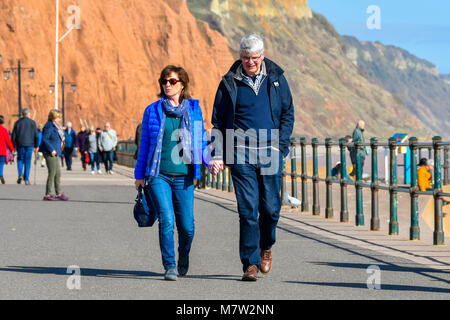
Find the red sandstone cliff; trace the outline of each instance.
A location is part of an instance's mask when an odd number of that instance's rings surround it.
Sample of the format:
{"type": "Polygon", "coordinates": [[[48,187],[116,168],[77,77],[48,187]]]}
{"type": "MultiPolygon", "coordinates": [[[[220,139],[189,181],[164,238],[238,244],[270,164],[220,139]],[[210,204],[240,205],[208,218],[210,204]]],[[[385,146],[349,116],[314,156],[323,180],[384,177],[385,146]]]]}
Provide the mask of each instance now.
{"type": "MultiPolygon", "coordinates": [[[[66,22],[70,15],[66,9],[71,5],[77,5],[81,10],[81,30],[75,30],[62,41],[60,48],[60,74],[68,81],[77,82],[78,90],[73,94],[66,87],[66,120],[74,123],[75,129],[79,130],[80,118],[95,126],[102,125],[109,120],[122,139],[133,137],[136,126],[146,106],[155,100],[159,89],[157,82],[161,69],[168,64],[182,65],[191,76],[194,97],[200,99],[205,120],[209,123],[214,95],[220,78],[227,70],[233,59],[226,39],[203,22],[198,22],[189,11],[184,0],[136,0],[68,1],[60,0],[60,37],[67,31],[66,22]]],[[[17,59],[21,59],[22,65],[34,67],[36,71],[35,80],[29,80],[27,72],[23,74],[23,107],[31,107],[31,116],[35,115],[37,123],[44,123],[49,110],[54,107],[54,96],[49,93],[49,85],[54,82],[56,0],[3,0],[0,5],[0,53],[3,57],[0,72],[9,67],[17,65],[17,59]]],[[[0,113],[7,119],[6,126],[10,129],[16,119],[11,116],[17,112],[17,76],[15,73],[9,81],[0,80],[0,113]]]]}

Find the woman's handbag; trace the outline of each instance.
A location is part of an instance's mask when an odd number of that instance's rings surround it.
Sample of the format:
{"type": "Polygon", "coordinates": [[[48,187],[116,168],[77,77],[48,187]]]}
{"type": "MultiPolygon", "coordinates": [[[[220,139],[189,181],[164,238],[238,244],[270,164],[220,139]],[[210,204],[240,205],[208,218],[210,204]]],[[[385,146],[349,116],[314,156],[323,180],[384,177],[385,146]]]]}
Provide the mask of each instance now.
{"type": "Polygon", "coordinates": [[[151,227],[155,222],[158,218],[158,214],[153,205],[153,201],[152,201],[150,193],[147,187],[139,187],[138,194],[135,201],[136,201],[133,212],[136,221],[139,227],[151,227]]]}
{"type": "Polygon", "coordinates": [[[14,156],[12,152],[7,148],[5,149],[7,149],[6,158],[6,164],[8,164],[14,161],[14,156]]]}

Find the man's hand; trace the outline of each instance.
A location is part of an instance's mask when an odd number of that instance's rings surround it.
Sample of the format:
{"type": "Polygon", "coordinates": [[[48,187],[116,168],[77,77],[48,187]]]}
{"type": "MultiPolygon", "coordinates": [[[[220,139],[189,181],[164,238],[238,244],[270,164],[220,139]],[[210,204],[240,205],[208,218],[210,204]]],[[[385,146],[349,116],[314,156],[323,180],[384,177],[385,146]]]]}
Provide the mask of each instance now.
{"type": "Polygon", "coordinates": [[[53,158],[55,156],[56,156],[57,153],[54,149],[51,154],[53,158]]]}
{"type": "Polygon", "coordinates": [[[137,190],[139,190],[140,185],[143,189],[144,187],[144,180],[137,179],[135,182],[136,191],[137,190]]]}
{"type": "Polygon", "coordinates": [[[224,162],[221,160],[212,160],[209,164],[208,168],[212,175],[213,175],[214,179],[218,173],[224,170],[225,166],[224,167],[224,162]]]}

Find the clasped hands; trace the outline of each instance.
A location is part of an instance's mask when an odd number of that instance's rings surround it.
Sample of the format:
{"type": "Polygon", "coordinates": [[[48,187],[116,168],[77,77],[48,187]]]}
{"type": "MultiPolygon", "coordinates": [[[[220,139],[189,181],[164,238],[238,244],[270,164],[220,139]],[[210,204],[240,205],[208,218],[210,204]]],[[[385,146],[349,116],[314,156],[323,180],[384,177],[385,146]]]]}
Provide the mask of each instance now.
{"type": "Polygon", "coordinates": [[[215,178],[218,173],[223,171],[225,169],[224,162],[221,160],[213,160],[209,162],[208,168],[210,172],[213,176],[215,178]]]}

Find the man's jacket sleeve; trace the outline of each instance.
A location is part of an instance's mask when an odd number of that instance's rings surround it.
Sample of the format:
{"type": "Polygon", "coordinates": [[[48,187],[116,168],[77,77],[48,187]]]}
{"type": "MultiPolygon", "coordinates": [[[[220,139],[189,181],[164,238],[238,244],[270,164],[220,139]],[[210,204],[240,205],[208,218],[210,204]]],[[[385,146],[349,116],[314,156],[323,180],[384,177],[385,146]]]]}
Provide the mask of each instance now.
{"type": "Polygon", "coordinates": [[[290,140],[292,133],[294,125],[294,108],[292,95],[287,81],[284,76],[281,76],[280,83],[282,91],[281,98],[281,105],[280,130],[279,134],[280,138],[280,150],[285,158],[289,153],[290,140]]]}
{"type": "Polygon", "coordinates": [[[225,132],[226,127],[225,122],[225,110],[227,102],[230,103],[230,100],[226,98],[228,98],[225,86],[222,80],[217,90],[215,98],[211,122],[213,126],[213,130],[212,135],[216,137],[214,144],[214,150],[211,155],[211,160],[223,160],[223,135],[225,132]],[[220,133],[222,139],[217,139],[217,137],[220,133]]]}

